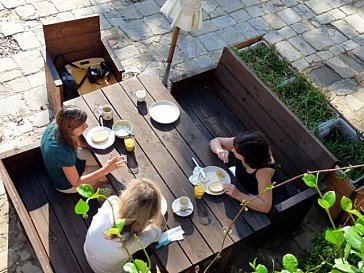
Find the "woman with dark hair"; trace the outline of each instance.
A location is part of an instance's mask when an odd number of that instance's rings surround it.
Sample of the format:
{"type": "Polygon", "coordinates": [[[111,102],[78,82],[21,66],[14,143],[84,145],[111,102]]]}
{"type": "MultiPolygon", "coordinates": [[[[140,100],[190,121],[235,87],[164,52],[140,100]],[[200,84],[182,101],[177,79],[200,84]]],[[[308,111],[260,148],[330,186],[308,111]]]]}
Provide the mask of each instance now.
{"type": "Polygon", "coordinates": [[[249,194],[242,193],[234,184],[225,184],[224,189],[226,193],[241,202],[244,200],[249,201],[258,195],[259,197],[250,202],[248,206],[252,209],[266,213],[270,212],[273,202],[272,191],[264,192],[267,187],[271,186],[272,182],[279,182],[281,174],[278,164],[274,160],[271,154],[268,140],[265,135],[260,132],[253,131],[249,131],[236,137],[224,138],[218,137],[210,141],[210,149],[225,163],[229,166],[235,166],[235,174],[237,179],[249,194]]]}
{"type": "Polygon", "coordinates": [[[41,141],[41,151],[45,166],[51,178],[55,188],[60,191],[66,193],[75,193],[78,185],[85,184],[89,184],[97,188],[102,182],[106,182],[105,175],[124,165],[124,161],[122,157],[118,156],[113,157],[111,153],[104,167],[98,168],[97,163],[88,149],[81,149],[87,147],[82,137],[83,132],[89,127],[86,122],[87,116],[85,111],[73,106],[63,106],[61,110],[57,113],[55,122],[50,123],[44,132],[41,141]],[[84,174],[86,166],[97,166],[97,169],[93,168],[92,172],[88,174],[84,174]]]}

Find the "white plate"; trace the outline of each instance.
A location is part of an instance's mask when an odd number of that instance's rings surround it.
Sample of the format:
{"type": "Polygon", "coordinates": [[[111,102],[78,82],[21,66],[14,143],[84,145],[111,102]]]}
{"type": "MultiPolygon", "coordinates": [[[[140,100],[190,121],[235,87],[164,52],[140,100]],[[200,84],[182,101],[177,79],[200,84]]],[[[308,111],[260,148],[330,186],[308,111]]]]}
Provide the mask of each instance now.
{"type": "Polygon", "coordinates": [[[167,203],[165,198],[163,197],[165,196],[161,196],[161,211],[162,215],[165,215],[167,211],[167,203]]]}
{"type": "Polygon", "coordinates": [[[149,108],[149,113],[152,119],[162,124],[169,124],[174,122],[179,118],[180,112],[178,107],[173,103],[169,101],[161,100],[153,103],[149,108]]]}
{"type": "Polygon", "coordinates": [[[115,135],[113,131],[110,128],[101,126],[97,126],[89,130],[86,135],[85,138],[87,142],[92,148],[99,149],[106,149],[113,145],[115,140],[115,135]],[[109,137],[104,141],[100,143],[94,143],[91,139],[91,138],[94,132],[101,131],[102,130],[107,130],[109,133],[109,137]]]}
{"type": "MultiPolygon", "coordinates": [[[[208,187],[209,184],[215,181],[219,180],[221,183],[226,184],[231,184],[231,180],[229,174],[223,169],[217,166],[210,166],[203,168],[205,172],[208,179],[206,183],[200,183],[205,186],[205,192],[211,195],[220,195],[225,193],[224,191],[217,193],[211,192],[208,187]],[[220,170],[224,175],[224,179],[217,178],[216,171],[220,170]]],[[[197,185],[199,183],[194,175],[189,176],[189,180],[193,185],[197,185]]]]}
{"type": "Polygon", "coordinates": [[[193,210],[193,205],[191,201],[190,204],[188,208],[191,210],[184,211],[180,211],[179,198],[178,198],[174,200],[172,204],[172,209],[175,214],[182,217],[186,217],[192,214],[193,210]]]}

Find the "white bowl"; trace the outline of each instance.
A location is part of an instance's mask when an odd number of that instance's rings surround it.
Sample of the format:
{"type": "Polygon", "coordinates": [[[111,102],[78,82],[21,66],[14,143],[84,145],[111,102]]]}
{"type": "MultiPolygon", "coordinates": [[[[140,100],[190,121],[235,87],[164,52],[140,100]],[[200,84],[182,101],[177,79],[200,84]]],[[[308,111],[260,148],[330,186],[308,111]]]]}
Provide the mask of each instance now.
{"type": "Polygon", "coordinates": [[[112,129],[115,135],[120,138],[123,138],[130,134],[131,131],[132,133],[133,127],[130,121],[126,120],[118,120],[113,124],[112,129]]]}

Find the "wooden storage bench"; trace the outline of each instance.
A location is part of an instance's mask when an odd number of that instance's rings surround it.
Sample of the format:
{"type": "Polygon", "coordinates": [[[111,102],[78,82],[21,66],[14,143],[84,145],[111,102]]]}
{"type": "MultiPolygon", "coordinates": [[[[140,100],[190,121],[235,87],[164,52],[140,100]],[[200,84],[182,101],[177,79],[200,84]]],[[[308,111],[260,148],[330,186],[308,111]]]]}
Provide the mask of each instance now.
{"type": "Polygon", "coordinates": [[[98,204],[95,203],[88,219],[84,219],[73,212],[75,203],[79,200],[80,196],[77,194],[63,194],[57,191],[53,188],[43,162],[39,146],[22,152],[3,154],[0,163],[1,177],[3,181],[7,192],[19,216],[28,237],[35,251],[44,272],[47,273],[89,273],[93,272],[88,264],[83,251],[83,245],[88,226],[92,215],[96,210],[98,204]]]}

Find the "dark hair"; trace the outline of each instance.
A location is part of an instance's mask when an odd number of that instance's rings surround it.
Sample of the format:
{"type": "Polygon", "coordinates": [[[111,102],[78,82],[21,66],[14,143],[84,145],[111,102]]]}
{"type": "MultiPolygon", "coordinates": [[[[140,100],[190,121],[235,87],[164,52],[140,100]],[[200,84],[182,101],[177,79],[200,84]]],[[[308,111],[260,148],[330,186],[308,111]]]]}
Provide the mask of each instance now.
{"type": "Polygon", "coordinates": [[[70,145],[73,149],[77,149],[78,145],[79,145],[78,140],[73,134],[73,130],[78,127],[85,123],[87,119],[87,115],[85,111],[78,108],[74,106],[63,106],[57,114],[56,118],[56,122],[58,126],[58,135],[56,136],[59,141],[60,137],[66,144],[70,145]]]}
{"type": "Polygon", "coordinates": [[[269,144],[269,142],[266,136],[260,132],[256,131],[248,131],[234,138],[233,144],[235,149],[237,153],[243,156],[245,163],[249,165],[250,167],[255,169],[259,168],[263,165],[269,163],[271,158],[269,144]]]}

